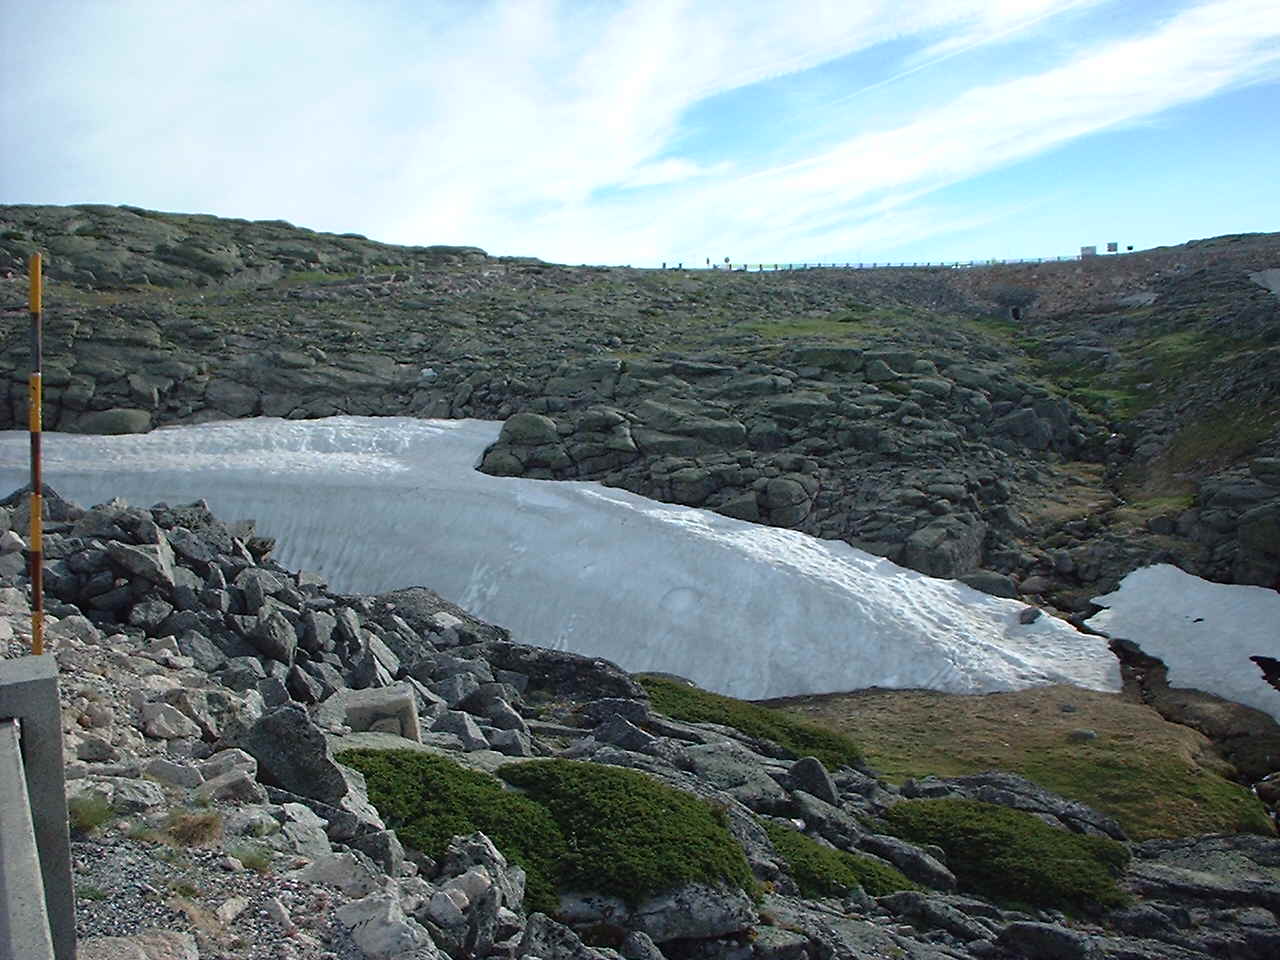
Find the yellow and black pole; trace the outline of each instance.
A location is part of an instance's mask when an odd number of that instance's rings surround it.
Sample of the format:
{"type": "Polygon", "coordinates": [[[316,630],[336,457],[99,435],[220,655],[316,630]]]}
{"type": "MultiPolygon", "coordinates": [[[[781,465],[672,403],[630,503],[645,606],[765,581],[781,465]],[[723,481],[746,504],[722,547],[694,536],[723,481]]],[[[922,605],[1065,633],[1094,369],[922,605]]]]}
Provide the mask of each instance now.
{"type": "Polygon", "coordinates": [[[41,656],[44,651],[43,635],[44,623],[43,582],[43,518],[41,444],[42,420],[42,263],[40,253],[32,253],[29,262],[29,303],[31,319],[31,371],[29,381],[29,421],[31,478],[29,555],[32,590],[32,655],[41,656]]]}

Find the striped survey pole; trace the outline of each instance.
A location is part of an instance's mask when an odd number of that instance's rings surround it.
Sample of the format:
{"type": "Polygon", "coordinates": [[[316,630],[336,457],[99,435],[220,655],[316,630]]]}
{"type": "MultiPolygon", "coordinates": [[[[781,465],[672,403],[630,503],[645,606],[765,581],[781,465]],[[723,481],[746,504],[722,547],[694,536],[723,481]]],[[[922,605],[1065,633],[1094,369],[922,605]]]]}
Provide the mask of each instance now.
{"type": "Polygon", "coordinates": [[[43,634],[44,622],[43,583],[43,562],[41,433],[42,427],[41,407],[42,383],[42,265],[40,253],[32,253],[29,262],[29,305],[31,317],[31,371],[29,381],[29,419],[31,480],[29,553],[32,590],[32,654],[39,657],[44,651],[43,634]]]}

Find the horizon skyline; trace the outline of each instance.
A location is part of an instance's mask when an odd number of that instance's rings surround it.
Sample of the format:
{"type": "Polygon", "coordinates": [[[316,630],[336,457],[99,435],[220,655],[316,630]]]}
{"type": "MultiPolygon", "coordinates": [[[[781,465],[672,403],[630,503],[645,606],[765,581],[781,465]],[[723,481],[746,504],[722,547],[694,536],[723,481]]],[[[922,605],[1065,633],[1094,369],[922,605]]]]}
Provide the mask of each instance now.
{"type": "Polygon", "coordinates": [[[0,203],[115,204],[256,220],[282,219],[301,227],[408,245],[455,244],[567,264],[756,263],[958,262],[1069,257],[1085,246],[1149,249],[1217,236],[1280,230],[1272,157],[1280,156],[1280,6],[1269,0],[925,0],[908,11],[881,0],[716,6],[691,2],[520,0],[355,5],[345,2],[203,5],[130,0],[109,5],[57,0],[30,12],[30,36],[56,26],[63,40],[56,52],[24,47],[0,67],[9,96],[0,105],[5,128],[19,130],[42,117],[42,133],[0,160],[0,203]]]}

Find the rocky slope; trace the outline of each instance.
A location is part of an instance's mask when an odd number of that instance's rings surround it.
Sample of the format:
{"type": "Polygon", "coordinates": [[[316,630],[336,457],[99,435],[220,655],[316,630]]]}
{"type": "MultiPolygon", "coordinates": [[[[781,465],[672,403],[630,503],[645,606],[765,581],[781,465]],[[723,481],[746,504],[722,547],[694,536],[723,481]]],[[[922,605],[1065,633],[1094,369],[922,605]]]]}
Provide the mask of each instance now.
{"type": "MultiPolygon", "coordinates": [[[[372,598],[333,595],[317,575],[283,570],[248,526],[227,527],[200,504],[143,509],[116,502],[85,511],[48,493],[45,547],[50,649],[59,662],[83,958],[541,958],[547,960],[698,958],[1126,958],[1272,957],[1280,947],[1280,839],[1233,833],[1129,843],[1115,820],[1009,774],[921,778],[893,788],[858,760],[852,744],[766,720],[723,698],[707,699],[671,680],[639,682],[607,662],[523,645],[420,587],[372,598]],[[733,880],[662,882],[708,849],[677,856],[638,843],[609,847],[657,877],[637,896],[618,895],[617,861],[592,857],[592,822],[576,822],[560,855],[571,876],[595,878],[545,893],[524,853],[535,822],[496,818],[506,851],[470,826],[492,796],[515,797],[501,781],[463,771],[498,772],[537,798],[528,770],[571,771],[580,792],[548,806],[568,831],[578,803],[617,817],[610,834],[681,841],[681,818],[697,812],[711,826],[710,853],[741,865],[733,880]],[[449,778],[392,793],[351,748],[393,751],[407,770],[425,755],[449,778]],[[400,835],[421,837],[425,807],[443,832],[436,851],[403,844],[400,835]],[[827,757],[826,765],[779,742],[797,737],[827,757]],[[592,789],[619,779],[632,786],[613,799],[592,789]],[[637,809],[631,796],[656,791],[660,809],[637,809]],[[693,718],[681,698],[722,719],[693,718]]],[[[28,501],[19,495],[0,508],[0,653],[25,654],[29,632],[21,537],[28,501]]]]}
{"type": "Polygon", "coordinates": [[[128,433],[170,423],[259,415],[301,418],[343,413],[512,419],[484,466],[489,472],[598,480],[656,497],[844,540],[930,574],[964,579],[991,592],[1023,595],[1078,615],[1136,565],[1166,559],[1212,579],[1270,585],[1280,576],[1280,300],[1274,292],[1280,235],[1248,235],[1089,261],[944,270],[799,271],[763,274],[559,266],[456,247],[398,247],[268,223],[157,213],[132,207],[0,207],[0,269],[6,272],[0,369],[10,383],[0,428],[24,423],[26,354],[23,260],[35,248],[47,252],[46,426],[58,430],[128,433]]]}

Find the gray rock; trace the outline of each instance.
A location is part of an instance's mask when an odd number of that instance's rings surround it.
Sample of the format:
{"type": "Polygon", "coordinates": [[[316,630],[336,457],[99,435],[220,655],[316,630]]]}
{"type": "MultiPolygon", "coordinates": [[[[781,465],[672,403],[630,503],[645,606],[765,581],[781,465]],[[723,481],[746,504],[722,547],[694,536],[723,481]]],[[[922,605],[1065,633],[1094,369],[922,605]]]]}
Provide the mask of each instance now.
{"type": "Polygon", "coordinates": [[[112,541],[106,545],[112,560],[129,573],[142,577],[151,582],[160,586],[170,588],[174,587],[174,556],[166,538],[162,533],[157,544],[135,545],[112,541]]]}
{"type": "Polygon", "coordinates": [[[876,903],[901,916],[918,921],[931,928],[945,930],[963,941],[984,940],[994,939],[994,933],[987,927],[967,915],[941,898],[931,897],[916,891],[901,891],[876,898],[876,903]]]}
{"type": "Polygon", "coordinates": [[[347,930],[354,942],[369,960],[394,960],[412,955],[416,960],[433,960],[441,956],[426,929],[404,913],[396,897],[383,893],[375,893],[340,907],[334,915],[347,930]]]}
{"type": "Polygon", "coordinates": [[[657,943],[680,939],[708,939],[736,934],[751,927],[759,919],[749,896],[739,890],[701,884],[690,884],[652,898],[640,904],[631,915],[628,925],[631,929],[644,933],[657,943]]]}
{"type": "Polygon", "coordinates": [[[597,742],[610,744],[626,750],[641,753],[654,753],[658,739],[637,727],[616,713],[611,719],[592,730],[591,737],[597,742]]]}
{"type": "Polygon", "coordinates": [[[442,732],[452,734],[458,737],[464,750],[471,751],[488,749],[489,743],[472,717],[464,712],[452,710],[448,710],[439,717],[431,727],[432,732],[442,732]]]}
{"type": "Polygon", "coordinates": [[[268,798],[265,790],[256,781],[248,768],[239,766],[208,779],[197,788],[194,795],[196,801],[201,803],[217,800],[259,804],[267,802],[268,798]]]}
{"type": "Polygon", "coordinates": [[[890,862],[911,880],[933,889],[945,891],[956,890],[957,882],[954,874],[935,858],[918,847],[895,837],[875,834],[865,834],[856,839],[860,848],[890,862]]]}
{"type": "Polygon", "coordinates": [[[619,698],[605,698],[586,703],[579,710],[579,715],[596,724],[604,722],[615,716],[620,716],[634,724],[641,724],[648,721],[650,714],[648,705],[645,701],[619,698]]]}
{"type": "Polygon", "coordinates": [[[695,774],[700,780],[732,796],[754,811],[780,814],[788,811],[790,802],[786,791],[765,771],[763,758],[734,741],[683,747],[676,758],[677,765],[695,774]]]}
{"type": "Polygon", "coordinates": [[[838,791],[829,773],[820,761],[813,757],[804,757],[794,763],[788,772],[795,789],[802,790],[832,805],[838,805],[840,800],[838,791]]]}
{"type": "Polygon", "coordinates": [[[292,699],[305,704],[317,703],[326,695],[324,684],[296,664],[290,667],[285,683],[288,694],[292,699]]]}
{"type": "Polygon", "coordinates": [[[260,780],[305,797],[309,797],[348,812],[378,831],[386,828],[369,801],[363,775],[336,762],[323,731],[310,720],[302,706],[290,703],[265,714],[237,740],[236,744],[258,760],[260,780]]]}
{"type": "Polygon", "coordinates": [[[993,596],[1016,599],[1019,595],[1017,584],[1007,575],[988,570],[978,570],[961,575],[957,579],[975,589],[993,596]]]}
{"type": "Polygon", "coordinates": [[[347,844],[352,848],[365,854],[389,876],[396,877],[401,874],[405,858],[405,852],[394,830],[381,830],[361,834],[351,839],[347,844]]]}
{"type": "Polygon", "coordinates": [[[250,638],[256,647],[267,657],[287,665],[292,663],[297,645],[297,635],[294,627],[280,612],[274,611],[266,615],[258,617],[250,638]]]}
{"type": "Polygon", "coordinates": [[[76,419],[72,425],[72,432],[87,434],[116,435],[146,433],[152,428],[152,414],[147,410],[124,408],[111,409],[85,414],[76,419]]]}
{"type": "Polygon", "coordinates": [[[517,912],[522,909],[525,892],[526,875],[523,868],[510,863],[482,831],[466,836],[457,836],[452,839],[438,866],[440,876],[447,877],[460,875],[475,867],[483,868],[497,887],[499,894],[498,905],[517,912]]]}
{"type": "Polygon", "coordinates": [[[1089,936],[1054,924],[1022,921],[1009,924],[1000,934],[998,940],[999,945],[1028,957],[1033,957],[1037,960],[1092,960],[1101,956],[1089,936]]]}
{"type": "Polygon", "coordinates": [[[571,928],[558,923],[541,913],[531,915],[516,951],[516,956],[522,958],[537,958],[541,960],[618,960],[620,955],[610,949],[587,947],[571,928]]]}
{"type": "Polygon", "coordinates": [[[334,650],[333,634],[337,623],[336,618],[326,612],[308,610],[302,614],[302,624],[303,628],[300,640],[302,647],[310,653],[317,655],[334,650]]]}

